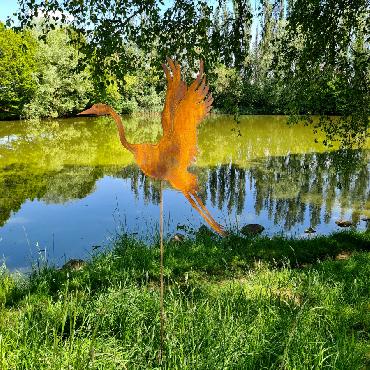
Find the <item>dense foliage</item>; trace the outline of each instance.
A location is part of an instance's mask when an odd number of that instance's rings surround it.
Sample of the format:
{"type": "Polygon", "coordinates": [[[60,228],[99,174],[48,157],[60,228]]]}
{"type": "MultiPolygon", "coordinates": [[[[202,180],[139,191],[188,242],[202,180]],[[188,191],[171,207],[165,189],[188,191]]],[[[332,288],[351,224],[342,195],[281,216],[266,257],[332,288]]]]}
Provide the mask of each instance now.
{"type": "Polygon", "coordinates": [[[5,117],[13,117],[20,114],[25,103],[29,101],[32,97],[36,88],[36,84],[33,78],[36,63],[35,58],[36,41],[31,36],[29,32],[25,32],[21,34],[15,32],[9,29],[5,29],[4,25],[0,23],[0,118],[5,117]]]}
{"type": "MultiPolygon", "coordinates": [[[[255,2],[244,0],[195,1],[179,0],[169,3],[152,0],[110,1],[71,1],[67,0],[33,1],[20,0],[19,29],[33,26],[35,17],[42,18],[45,32],[62,25],[71,33],[70,42],[84,54],[79,54],[79,68],[85,72],[87,64],[95,92],[88,95],[91,101],[104,100],[127,114],[137,110],[159,110],[162,103],[164,86],[161,64],[169,54],[183,64],[187,78],[197,67],[197,59],[204,58],[211,87],[215,97],[215,109],[221,112],[238,114],[242,113],[289,114],[292,122],[304,116],[310,124],[312,115],[319,114],[322,118],[314,125],[325,130],[328,144],[339,137],[344,145],[363,140],[369,124],[370,103],[369,7],[366,0],[348,1],[320,1],[307,3],[300,0],[262,0],[255,2]]],[[[79,102],[65,107],[59,114],[70,113],[84,101],[83,97],[79,102]]],[[[73,100],[80,100],[79,94],[74,95],[73,100]]]]}
{"type": "Polygon", "coordinates": [[[289,97],[291,113],[318,113],[322,115],[335,114],[340,115],[340,119],[334,122],[332,118],[321,119],[319,126],[323,128],[327,135],[327,139],[333,139],[335,135],[340,135],[344,144],[350,144],[357,134],[365,133],[368,127],[370,111],[370,51],[369,47],[370,25],[370,5],[368,1],[354,1],[338,0],[320,1],[308,4],[301,0],[295,0],[288,19],[287,31],[284,40],[281,44],[280,51],[283,56],[280,69],[283,75],[283,81],[295,81],[289,97]]]}
{"type": "MultiPolygon", "coordinates": [[[[92,86],[87,69],[80,71],[76,70],[79,61],[82,57],[74,47],[69,44],[69,38],[65,29],[53,30],[46,35],[45,41],[39,39],[37,50],[35,54],[35,60],[38,67],[34,79],[37,87],[34,94],[24,108],[23,113],[28,117],[53,117],[64,116],[71,113],[76,113],[82,110],[89,101],[89,97],[91,96],[92,86]]],[[[37,39],[37,32],[35,32],[35,39],[37,39]]]]}

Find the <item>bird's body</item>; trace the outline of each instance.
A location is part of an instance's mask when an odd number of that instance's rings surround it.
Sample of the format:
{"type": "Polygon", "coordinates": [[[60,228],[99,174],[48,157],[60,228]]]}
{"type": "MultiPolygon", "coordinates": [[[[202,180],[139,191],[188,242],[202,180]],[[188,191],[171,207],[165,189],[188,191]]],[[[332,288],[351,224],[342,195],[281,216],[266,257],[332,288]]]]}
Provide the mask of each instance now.
{"type": "Polygon", "coordinates": [[[198,186],[196,176],[187,170],[195,158],[197,151],[197,126],[210,111],[213,100],[211,94],[208,95],[208,91],[203,74],[203,63],[201,62],[200,70],[198,76],[188,88],[181,78],[179,65],[168,58],[170,69],[163,65],[167,80],[167,93],[161,121],[163,130],[163,134],[158,144],[132,144],[127,141],[121,118],[110,106],[103,104],[96,104],[80,114],[111,115],[116,123],[121,143],[127,149],[134,154],[136,163],[147,176],[160,180],[167,180],[175,190],[181,191],[191,204],[214,230],[220,234],[224,234],[223,228],[214,220],[198,196],[198,186]]]}

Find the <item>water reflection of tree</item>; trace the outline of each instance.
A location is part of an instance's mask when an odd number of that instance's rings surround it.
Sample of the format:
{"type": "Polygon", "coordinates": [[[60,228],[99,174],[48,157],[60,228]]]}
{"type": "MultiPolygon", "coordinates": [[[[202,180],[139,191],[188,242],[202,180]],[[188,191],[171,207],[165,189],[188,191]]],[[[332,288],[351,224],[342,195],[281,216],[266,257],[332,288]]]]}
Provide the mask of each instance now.
{"type": "Polygon", "coordinates": [[[12,212],[18,211],[25,200],[28,199],[32,200],[39,197],[43,192],[45,188],[45,179],[36,173],[32,176],[23,176],[24,172],[27,171],[26,165],[19,169],[19,166],[11,165],[1,169],[0,174],[0,226],[2,226],[9,218],[12,212]]]}
{"type": "Polygon", "coordinates": [[[359,221],[359,216],[369,200],[369,176],[368,153],[360,151],[344,151],[318,154],[317,153],[264,158],[254,165],[247,171],[232,165],[222,165],[208,170],[208,184],[212,206],[216,206],[220,209],[227,209],[230,214],[234,209],[239,216],[243,211],[247,191],[245,187],[248,181],[254,190],[254,208],[257,215],[266,210],[270,219],[276,224],[281,224],[287,230],[304,221],[307,212],[312,226],[316,226],[321,222],[329,222],[335,206],[339,208],[342,216],[347,209],[352,209],[351,219],[356,225],[359,221]]]}
{"type": "MultiPolygon", "coordinates": [[[[334,208],[338,207],[342,215],[347,209],[352,209],[352,221],[357,225],[362,210],[366,209],[366,205],[370,201],[368,151],[348,151],[346,152],[316,153],[262,158],[247,169],[228,164],[209,168],[194,167],[191,170],[198,175],[201,199],[206,202],[208,196],[212,205],[240,216],[245,208],[246,197],[249,191],[253,196],[256,215],[265,210],[273,222],[284,226],[288,230],[309,218],[311,225],[315,226],[322,222],[330,222],[334,208]]],[[[146,177],[136,165],[120,166],[64,166],[58,170],[48,170],[17,164],[0,168],[0,227],[6,222],[12,213],[17,211],[26,200],[41,199],[49,203],[61,203],[74,199],[82,199],[93,191],[97,180],[107,175],[130,180],[132,190],[136,197],[142,196],[145,203],[158,204],[160,192],[158,182],[146,177]]]]}
{"type": "Polygon", "coordinates": [[[96,181],[100,177],[104,176],[104,172],[101,168],[93,167],[83,167],[67,166],[58,171],[44,171],[34,167],[16,164],[0,169],[0,226],[4,225],[13,212],[17,212],[26,200],[42,200],[48,203],[63,203],[75,199],[81,199],[85,197],[93,191],[96,181]]]}
{"type": "Polygon", "coordinates": [[[129,165],[121,170],[116,176],[125,179],[131,179],[131,188],[137,199],[139,196],[139,190],[142,190],[143,198],[145,204],[151,203],[158,204],[160,200],[160,190],[159,183],[144,175],[144,173],[135,165],[129,165]]]}
{"type": "Polygon", "coordinates": [[[159,202],[160,192],[158,183],[146,177],[137,166],[133,165],[123,168],[116,166],[65,166],[61,170],[47,171],[34,167],[14,164],[0,169],[0,226],[3,226],[13,213],[17,212],[25,201],[30,200],[42,200],[47,203],[52,204],[63,203],[77,199],[82,199],[94,191],[97,180],[105,176],[112,176],[116,178],[131,179],[131,188],[137,197],[139,196],[139,191],[142,187],[145,203],[149,202],[157,204],[159,202]]]}

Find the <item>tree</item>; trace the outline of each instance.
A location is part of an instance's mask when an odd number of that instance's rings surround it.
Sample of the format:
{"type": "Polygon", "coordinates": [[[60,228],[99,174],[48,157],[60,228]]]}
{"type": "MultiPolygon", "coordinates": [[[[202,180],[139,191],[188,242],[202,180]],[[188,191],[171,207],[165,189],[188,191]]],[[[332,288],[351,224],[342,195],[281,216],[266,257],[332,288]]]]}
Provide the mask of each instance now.
{"type": "Polygon", "coordinates": [[[24,106],[30,99],[36,87],[34,76],[36,67],[34,57],[36,50],[37,42],[29,32],[15,32],[10,29],[6,29],[4,25],[0,22],[0,118],[12,117],[19,116],[24,106]]]}
{"type": "MultiPolygon", "coordinates": [[[[69,44],[69,37],[66,29],[62,28],[49,31],[44,41],[40,40],[34,57],[37,64],[37,72],[34,78],[36,84],[36,88],[30,102],[26,104],[23,110],[24,115],[28,117],[56,117],[65,115],[82,110],[88,102],[91,96],[92,84],[90,80],[90,74],[86,68],[81,71],[77,70],[78,64],[83,56],[73,46],[69,44]]],[[[35,38],[38,38],[38,31],[34,30],[35,38]]]]}
{"type": "MultiPolygon", "coordinates": [[[[281,47],[277,56],[280,64],[279,72],[286,85],[292,86],[290,100],[289,114],[309,114],[318,113],[321,117],[315,127],[325,130],[328,142],[339,139],[344,147],[363,142],[367,135],[370,113],[370,65],[369,36],[370,23],[368,2],[364,0],[349,1],[345,0],[335,0],[308,2],[301,0],[295,0],[288,3],[287,31],[281,41],[281,47]],[[330,117],[331,114],[338,114],[339,118],[330,117]]],[[[311,123],[312,119],[309,115],[306,121],[311,123]]]]}
{"type": "MultiPolygon", "coordinates": [[[[69,24],[69,29],[79,34],[81,38],[90,41],[83,45],[83,51],[89,60],[94,56],[96,71],[99,72],[99,66],[104,66],[109,57],[109,69],[119,80],[123,80],[125,74],[135,69],[138,61],[135,56],[127,52],[127,45],[133,43],[145,53],[150,51],[156,46],[158,59],[156,65],[160,65],[158,61],[163,62],[165,56],[176,55],[178,60],[186,53],[186,60],[191,62],[195,59],[199,59],[197,45],[208,45],[209,37],[210,15],[213,8],[205,1],[176,0],[173,6],[166,9],[162,1],[150,0],[109,1],[93,0],[72,1],[68,0],[43,0],[35,1],[19,0],[20,9],[18,20],[21,28],[31,26],[35,17],[42,15],[46,22],[44,23],[47,28],[54,28],[59,24],[69,24]],[[115,58],[110,58],[113,54],[115,58]]],[[[200,53],[204,60],[212,60],[211,52],[212,48],[205,47],[200,53]]],[[[94,77],[98,78],[100,74],[96,73],[94,77]]]]}
{"type": "Polygon", "coordinates": [[[231,3],[226,0],[220,0],[214,13],[211,27],[212,31],[213,46],[217,55],[216,59],[218,63],[222,63],[229,68],[235,67],[240,72],[245,73],[245,68],[247,67],[250,51],[252,13],[249,0],[233,0],[231,3]]]}
{"type": "Polygon", "coordinates": [[[161,0],[31,0],[19,0],[21,10],[18,16],[20,27],[31,25],[34,17],[42,13],[48,27],[52,28],[59,24],[68,24],[68,30],[79,35],[74,41],[87,40],[79,43],[87,58],[93,65],[93,79],[107,78],[106,69],[116,79],[121,95],[124,89],[125,76],[136,71],[143,62],[137,54],[129,52],[131,44],[145,55],[153,53],[150,63],[158,77],[162,73],[160,66],[166,56],[173,56],[183,64],[192,67],[197,59],[204,58],[211,83],[214,66],[233,69],[242,83],[240,97],[233,106],[236,112],[289,113],[293,121],[306,115],[306,122],[312,123],[312,115],[319,114],[321,119],[314,122],[314,127],[323,129],[327,135],[326,143],[339,139],[344,146],[362,143],[367,135],[370,112],[370,71],[369,35],[370,23],[368,0],[326,0],[308,1],[302,0],[260,0],[260,18],[262,22],[262,37],[257,33],[253,59],[251,53],[251,2],[244,0],[196,0],[175,0],[171,6],[161,0]]]}

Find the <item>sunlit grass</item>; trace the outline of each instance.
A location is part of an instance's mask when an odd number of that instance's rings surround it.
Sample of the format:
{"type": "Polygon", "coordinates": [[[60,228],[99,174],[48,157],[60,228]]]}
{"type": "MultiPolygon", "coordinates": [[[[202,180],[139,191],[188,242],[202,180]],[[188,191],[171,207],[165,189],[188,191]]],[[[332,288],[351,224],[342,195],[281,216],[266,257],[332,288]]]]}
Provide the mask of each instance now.
{"type": "MultiPolygon", "coordinates": [[[[364,369],[370,365],[370,314],[370,233],[346,233],[306,240],[256,238],[244,239],[234,236],[221,240],[205,233],[179,244],[167,243],[165,260],[166,270],[166,330],[165,369],[253,369],[272,368],[295,369],[364,369]]],[[[82,270],[70,271],[46,267],[28,277],[12,275],[3,268],[0,280],[0,369],[158,369],[159,332],[158,247],[149,248],[132,238],[121,237],[112,249],[95,256],[82,270]]]]}

